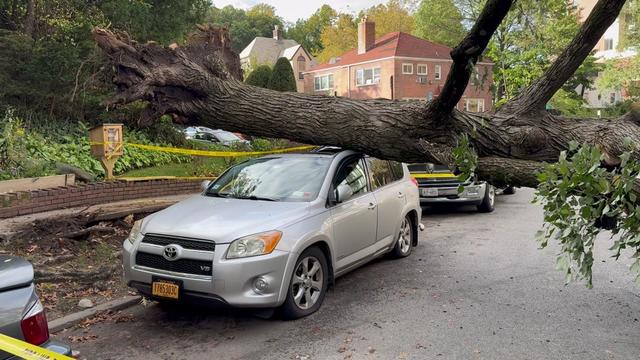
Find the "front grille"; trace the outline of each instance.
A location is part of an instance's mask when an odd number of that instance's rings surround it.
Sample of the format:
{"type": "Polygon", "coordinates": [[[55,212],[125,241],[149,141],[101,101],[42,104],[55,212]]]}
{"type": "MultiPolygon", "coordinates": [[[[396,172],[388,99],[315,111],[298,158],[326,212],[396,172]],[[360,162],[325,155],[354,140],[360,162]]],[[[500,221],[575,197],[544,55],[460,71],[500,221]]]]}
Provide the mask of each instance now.
{"type": "Polygon", "coordinates": [[[174,272],[190,274],[212,276],[212,262],[208,261],[188,259],[180,259],[173,261],[166,260],[163,256],[139,252],[136,255],[136,264],[141,266],[174,272]]]}
{"type": "Polygon", "coordinates": [[[145,235],[141,243],[155,244],[156,245],[165,246],[171,244],[178,245],[185,249],[207,251],[213,252],[215,249],[215,243],[213,242],[207,241],[173,237],[169,237],[158,235],[145,235]]]}

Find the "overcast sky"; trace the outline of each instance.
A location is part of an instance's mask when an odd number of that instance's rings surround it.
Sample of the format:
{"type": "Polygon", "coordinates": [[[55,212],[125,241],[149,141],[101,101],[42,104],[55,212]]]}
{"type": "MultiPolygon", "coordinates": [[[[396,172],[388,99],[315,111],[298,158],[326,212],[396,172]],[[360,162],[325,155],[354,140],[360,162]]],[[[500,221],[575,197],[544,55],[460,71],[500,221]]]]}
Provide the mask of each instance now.
{"type": "Polygon", "coordinates": [[[294,22],[300,18],[307,18],[320,7],[324,4],[327,4],[340,12],[345,12],[356,13],[363,9],[385,2],[385,0],[213,0],[214,6],[220,8],[229,5],[239,8],[247,9],[258,3],[266,3],[272,5],[276,8],[277,14],[282,17],[285,21],[294,22]]]}

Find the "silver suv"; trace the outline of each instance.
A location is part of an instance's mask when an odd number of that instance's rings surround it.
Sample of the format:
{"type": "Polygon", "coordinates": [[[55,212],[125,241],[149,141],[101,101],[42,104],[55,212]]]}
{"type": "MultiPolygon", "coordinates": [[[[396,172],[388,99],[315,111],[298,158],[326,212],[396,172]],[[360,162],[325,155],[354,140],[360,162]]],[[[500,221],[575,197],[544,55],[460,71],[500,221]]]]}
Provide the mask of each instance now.
{"type": "Polygon", "coordinates": [[[337,277],[385,253],[398,257],[407,257],[417,243],[421,214],[417,184],[410,176],[406,165],[364,156],[355,152],[328,148],[314,153],[274,155],[249,160],[230,168],[200,194],[152,215],[135,224],[128,239],[124,241],[123,258],[126,282],[143,294],[162,301],[183,300],[218,302],[240,307],[269,308],[281,307],[283,317],[291,319],[309,315],[320,307],[328,286],[337,277]]]}

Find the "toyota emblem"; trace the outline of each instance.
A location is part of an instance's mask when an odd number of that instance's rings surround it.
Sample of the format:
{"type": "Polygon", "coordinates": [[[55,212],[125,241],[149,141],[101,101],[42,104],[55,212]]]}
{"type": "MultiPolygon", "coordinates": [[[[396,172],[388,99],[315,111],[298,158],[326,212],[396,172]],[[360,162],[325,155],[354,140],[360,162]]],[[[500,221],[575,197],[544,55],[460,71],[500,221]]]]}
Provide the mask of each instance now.
{"type": "Polygon", "coordinates": [[[171,261],[177,260],[179,256],[179,250],[177,246],[173,245],[168,245],[164,247],[163,252],[163,256],[166,260],[171,261]]]}

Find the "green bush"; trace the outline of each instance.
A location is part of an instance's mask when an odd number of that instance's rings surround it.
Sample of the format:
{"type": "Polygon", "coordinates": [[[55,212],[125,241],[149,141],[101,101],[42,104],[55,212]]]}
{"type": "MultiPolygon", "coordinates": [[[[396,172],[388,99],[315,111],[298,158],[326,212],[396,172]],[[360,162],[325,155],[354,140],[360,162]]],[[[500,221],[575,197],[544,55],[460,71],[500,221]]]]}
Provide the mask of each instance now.
{"type": "Polygon", "coordinates": [[[267,88],[272,74],[272,71],[270,67],[266,65],[260,65],[250,72],[245,81],[245,83],[251,85],[264,88],[267,88]]]}
{"type": "MultiPolygon", "coordinates": [[[[53,127],[48,129],[41,124],[30,129],[21,120],[14,117],[12,112],[8,111],[0,124],[0,179],[7,179],[27,177],[43,176],[55,174],[56,163],[62,163],[72,165],[99,177],[105,176],[99,161],[91,156],[88,135],[88,126],[83,123],[70,124],[61,131],[53,127]]],[[[173,163],[187,162],[191,160],[189,156],[148,150],[125,146],[124,153],[115,164],[114,173],[119,174],[134,169],[173,163]]],[[[125,142],[164,146],[171,146],[171,144],[155,143],[149,140],[148,135],[139,131],[131,131],[125,130],[125,142]]]]}
{"type": "Polygon", "coordinates": [[[268,88],[274,90],[284,92],[288,91],[291,92],[295,92],[297,88],[296,87],[296,82],[292,67],[291,66],[289,60],[283,57],[279,58],[274,66],[270,79],[269,78],[268,88]]]}

